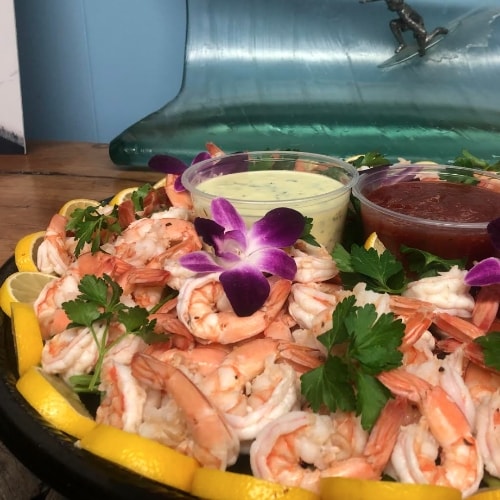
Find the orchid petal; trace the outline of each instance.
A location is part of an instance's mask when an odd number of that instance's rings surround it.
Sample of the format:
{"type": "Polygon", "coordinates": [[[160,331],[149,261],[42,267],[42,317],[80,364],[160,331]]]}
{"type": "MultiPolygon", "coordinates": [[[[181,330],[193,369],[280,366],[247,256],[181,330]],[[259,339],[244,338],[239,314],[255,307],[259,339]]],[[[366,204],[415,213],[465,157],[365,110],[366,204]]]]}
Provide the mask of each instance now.
{"type": "Polygon", "coordinates": [[[174,189],[176,192],[180,192],[187,191],[182,183],[182,177],[183,176],[179,175],[175,178],[174,183],[174,189]]]}
{"type": "Polygon", "coordinates": [[[293,280],[297,271],[296,261],[285,252],[284,250],[276,248],[266,248],[251,254],[246,261],[254,265],[262,272],[273,274],[289,280],[293,280]]]}
{"type": "Polygon", "coordinates": [[[304,229],[305,223],[305,217],[299,212],[292,209],[283,207],[274,209],[270,211],[261,219],[254,223],[248,234],[248,238],[251,249],[266,247],[286,247],[294,244],[301,235],[304,229]]]}
{"type": "Polygon", "coordinates": [[[194,219],[194,223],[195,229],[199,236],[203,239],[205,243],[211,246],[216,246],[216,240],[219,239],[219,240],[223,238],[225,230],[224,227],[213,220],[199,217],[194,219]]]}
{"type": "Polygon", "coordinates": [[[193,165],[200,162],[211,158],[211,156],[208,152],[204,151],[203,151],[199,153],[192,159],[191,165],[193,165]]]}
{"type": "Polygon", "coordinates": [[[500,283],[500,259],[495,257],[489,257],[479,262],[470,269],[465,276],[464,280],[467,285],[472,286],[485,286],[493,284],[500,283]]]}
{"type": "Polygon", "coordinates": [[[217,264],[211,255],[205,252],[201,251],[196,251],[184,255],[180,257],[179,261],[181,265],[194,272],[206,273],[207,272],[219,272],[225,269],[218,264],[217,264]]]}
{"type": "Polygon", "coordinates": [[[179,159],[169,155],[164,154],[160,154],[154,156],[149,160],[148,165],[151,169],[157,171],[165,173],[170,173],[180,175],[187,169],[187,165],[179,159]]]}
{"type": "Polygon", "coordinates": [[[243,252],[246,251],[247,245],[247,234],[238,230],[233,230],[225,233],[224,236],[224,247],[226,250],[233,249],[239,252],[243,252]]]}
{"type": "Polygon", "coordinates": [[[270,287],[268,280],[262,274],[259,270],[252,266],[248,265],[222,272],[219,278],[228,299],[236,314],[241,317],[249,316],[256,312],[265,302],[269,295],[270,287]]]}
{"type": "Polygon", "coordinates": [[[497,218],[490,222],[487,227],[487,230],[493,245],[497,250],[500,250],[500,218],[497,218]]]}
{"type": "Polygon", "coordinates": [[[246,232],[246,226],[243,219],[232,204],[223,198],[217,198],[211,201],[211,205],[212,219],[225,228],[226,231],[238,230],[244,233],[246,232]]]}

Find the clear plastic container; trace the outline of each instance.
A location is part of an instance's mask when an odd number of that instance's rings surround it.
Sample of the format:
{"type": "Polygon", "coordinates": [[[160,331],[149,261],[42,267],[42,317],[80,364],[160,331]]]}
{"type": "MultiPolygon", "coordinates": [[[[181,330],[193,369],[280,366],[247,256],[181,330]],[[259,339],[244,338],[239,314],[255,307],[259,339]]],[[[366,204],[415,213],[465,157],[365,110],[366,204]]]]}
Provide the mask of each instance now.
{"type": "Polygon", "coordinates": [[[211,217],[210,203],[214,198],[223,197],[229,200],[249,225],[261,218],[272,209],[282,207],[292,208],[313,219],[312,235],[330,251],[341,238],[352,187],[357,181],[359,174],[352,165],[336,158],[309,153],[286,151],[256,151],[258,152],[239,153],[212,158],[190,166],[182,175],[182,183],[192,196],[195,214],[201,217],[211,217]]]}

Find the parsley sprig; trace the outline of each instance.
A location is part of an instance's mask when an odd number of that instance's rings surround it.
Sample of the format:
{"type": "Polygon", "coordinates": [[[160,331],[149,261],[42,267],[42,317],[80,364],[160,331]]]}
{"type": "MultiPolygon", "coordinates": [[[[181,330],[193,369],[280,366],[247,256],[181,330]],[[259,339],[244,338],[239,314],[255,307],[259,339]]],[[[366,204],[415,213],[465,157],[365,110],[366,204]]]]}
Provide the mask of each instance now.
{"type": "Polygon", "coordinates": [[[311,233],[313,225],[313,219],[305,216],[304,218],[305,220],[305,225],[302,233],[300,237],[298,238],[300,239],[311,245],[319,247],[319,244],[316,239],[311,233]]]}
{"type": "Polygon", "coordinates": [[[390,392],[376,377],[379,373],[402,366],[402,353],[397,349],[401,344],[404,333],[404,324],[391,313],[378,315],[372,303],[361,307],[355,305],[356,300],[354,296],[349,296],[337,305],[332,316],[333,324],[332,328],[317,338],[327,349],[328,355],[324,364],[302,375],[301,380],[301,390],[313,410],[317,411],[324,405],[331,411],[355,411],[357,415],[361,415],[361,422],[364,429],[371,429],[386,403],[391,396],[390,392]]]}
{"type": "Polygon", "coordinates": [[[98,357],[93,374],[88,377],[82,376],[76,376],[73,381],[77,383],[76,390],[81,391],[94,392],[98,386],[103,362],[107,352],[127,335],[137,335],[141,337],[147,342],[165,340],[165,336],[154,333],[156,321],[147,319],[150,313],[144,308],[137,306],[129,307],[119,301],[124,290],[106,274],[101,279],[93,275],[86,275],[81,280],[79,286],[80,295],[76,299],[63,303],[62,306],[71,321],[68,328],[87,327],[92,335],[98,348],[98,357]],[[108,342],[111,323],[121,323],[124,328],[124,332],[111,342],[108,342]],[[102,334],[97,333],[99,328],[102,334]]]}
{"type": "Polygon", "coordinates": [[[486,335],[476,338],[473,342],[480,346],[482,350],[484,357],[485,365],[496,370],[500,370],[500,331],[493,331],[495,332],[490,332],[486,335]]]}
{"type": "Polygon", "coordinates": [[[89,206],[85,208],[78,208],[73,211],[66,226],[66,230],[72,232],[78,241],[74,251],[77,258],[87,242],[91,244],[91,253],[97,252],[103,243],[105,243],[114,234],[120,234],[122,229],[118,220],[118,208],[116,205],[110,213],[102,213],[99,209],[103,207],[101,206],[89,206]]]}
{"type": "Polygon", "coordinates": [[[362,245],[352,244],[350,254],[341,244],[337,244],[332,252],[332,256],[335,261],[340,272],[341,279],[343,284],[346,288],[351,289],[359,282],[365,282],[368,289],[381,293],[399,294],[407,287],[407,280],[402,263],[395,258],[392,253],[387,250],[379,254],[374,248],[365,249],[362,245]]]}

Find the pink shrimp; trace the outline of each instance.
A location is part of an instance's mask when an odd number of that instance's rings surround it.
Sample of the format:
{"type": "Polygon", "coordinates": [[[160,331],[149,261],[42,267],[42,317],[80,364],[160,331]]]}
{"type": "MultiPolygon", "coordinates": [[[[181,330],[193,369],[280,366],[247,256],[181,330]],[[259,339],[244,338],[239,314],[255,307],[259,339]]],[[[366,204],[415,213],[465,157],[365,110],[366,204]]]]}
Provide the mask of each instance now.
{"type": "Polygon", "coordinates": [[[371,479],[379,479],[390,457],[400,426],[406,415],[406,405],[402,399],[389,401],[385,407],[370,434],[363,430],[358,417],[353,414],[338,412],[328,415],[324,415],[302,411],[291,412],[269,423],[257,436],[250,449],[250,459],[252,471],[255,476],[290,486],[299,486],[319,493],[319,482],[322,477],[338,476],[371,479]]]}
{"type": "Polygon", "coordinates": [[[186,429],[189,435],[183,437],[177,448],[196,458],[203,466],[222,469],[235,463],[239,453],[239,441],[234,432],[214,405],[203,394],[182,371],[168,364],[146,355],[139,353],[134,356],[131,367],[134,377],[147,387],[165,392],[174,399],[185,419],[186,429]]]}
{"type": "Polygon", "coordinates": [[[391,465],[396,474],[396,478],[404,482],[432,484],[450,486],[461,490],[463,495],[467,496],[476,491],[483,476],[483,463],[473,431],[464,414],[440,385],[433,385],[423,379],[400,368],[387,372],[383,372],[378,376],[379,380],[394,393],[407,398],[418,405],[422,416],[418,423],[405,426],[400,431],[391,459],[391,465]]]}
{"type": "Polygon", "coordinates": [[[276,317],[287,299],[291,284],[288,280],[280,279],[271,281],[271,289],[269,297],[261,308],[250,316],[240,317],[235,314],[229,303],[216,273],[188,279],[179,291],[177,312],[179,318],[200,342],[216,342],[226,344],[233,343],[247,339],[263,332],[276,317]]]}
{"type": "Polygon", "coordinates": [[[71,253],[68,247],[67,242],[66,230],[67,218],[56,213],[52,218],[46,230],[46,233],[43,241],[40,245],[37,252],[37,266],[40,271],[46,273],[54,273],[61,276],[75,259],[75,256],[71,253]]]}
{"type": "Polygon", "coordinates": [[[165,212],[163,216],[159,215],[149,218],[142,218],[135,221],[128,226],[112,245],[105,249],[117,257],[135,266],[140,267],[144,266],[157,267],[167,258],[178,257],[186,253],[201,249],[201,242],[191,222],[181,219],[174,219],[165,212]]]}
{"type": "Polygon", "coordinates": [[[131,369],[130,365],[119,363],[112,359],[108,359],[103,365],[101,373],[101,382],[99,388],[103,394],[102,400],[96,412],[96,422],[107,424],[132,433],[138,432],[139,427],[143,420],[143,412],[146,399],[146,391],[136,379],[132,375],[131,369]]]}
{"type": "MultiPolygon", "coordinates": [[[[208,375],[201,383],[200,388],[222,412],[241,440],[253,439],[265,424],[299,406],[299,379],[293,367],[287,362],[289,358],[293,358],[294,345],[268,338],[256,338],[238,345],[226,356],[218,368],[208,375]]],[[[300,361],[304,360],[305,353],[299,351],[300,361]]],[[[318,362],[313,354],[312,362],[318,362]]]]}

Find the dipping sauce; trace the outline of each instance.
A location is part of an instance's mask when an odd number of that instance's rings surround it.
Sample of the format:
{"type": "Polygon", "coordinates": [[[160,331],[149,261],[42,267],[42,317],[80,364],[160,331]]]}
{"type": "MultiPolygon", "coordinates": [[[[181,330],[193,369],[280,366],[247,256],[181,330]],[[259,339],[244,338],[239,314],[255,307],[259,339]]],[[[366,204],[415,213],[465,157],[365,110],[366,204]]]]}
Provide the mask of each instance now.
{"type": "MultiPolygon", "coordinates": [[[[260,170],[234,173],[222,175],[205,180],[196,187],[199,191],[213,196],[224,197],[232,203],[249,226],[276,206],[277,201],[283,202],[280,206],[292,208],[313,219],[312,235],[330,251],[341,237],[349,200],[350,192],[342,183],[332,178],[319,174],[293,170],[260,170]]],[[[210,200],[197,197],[193,199],[195,212],[198,216],[210,217],[210,200]]]]}
{"type": "Polygon", "coordinates": [[[483,189],[477,186],[466,184],[435,181],[428,181],[424,182],[399,182],[396,187],[389,185],[381,186],[368,194],[367,199],[380,206],[406,215],[439,221],[466,222],[488,222],[500,216],[500,193],[491,190],[483,189]]]}
{"type": "Polygon", "coordinates": [[[426,251],[446,259],[465,259],[468,264],[496,254],[486,229],[487,223],[500,216],[500,179],[493,174],[489,180],[489,190],[478,186],[440,180],[423,180],[392,182],[382,185],[384,173],[373,173],[372,178],[361,175],[358,185],[359,192],[369,201],[361,200],[361,214],[366,237],[374,230],[386,247],[404,262],[404,258],[400,252],[401,244],[426,251]]]}

